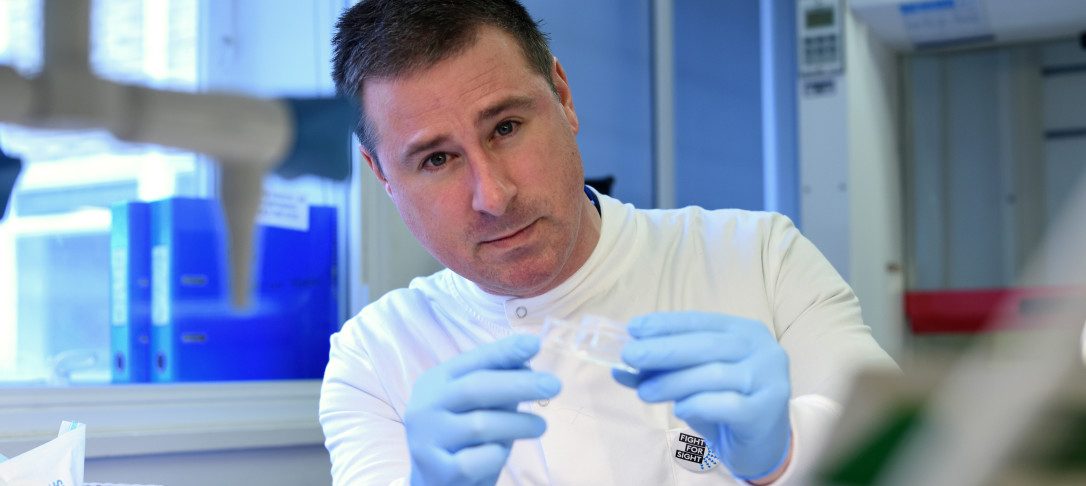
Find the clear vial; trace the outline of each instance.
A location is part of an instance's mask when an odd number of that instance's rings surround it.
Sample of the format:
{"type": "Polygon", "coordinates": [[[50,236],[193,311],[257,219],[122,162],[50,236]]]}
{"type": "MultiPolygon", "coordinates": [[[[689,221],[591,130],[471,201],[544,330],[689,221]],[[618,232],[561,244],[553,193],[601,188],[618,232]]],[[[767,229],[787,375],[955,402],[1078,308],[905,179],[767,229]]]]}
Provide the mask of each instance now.
{"type": "Polygon", "coordinates": [[[621,360],[621,351],[632,339],[626,331],[624,324],[603,317],[592,315],[585,315],[580,322],[569,321],[548,317],[545,321],[539,336],[543,347],[558,353],[601,365],[634,373],[639,371],[621,360]]]}

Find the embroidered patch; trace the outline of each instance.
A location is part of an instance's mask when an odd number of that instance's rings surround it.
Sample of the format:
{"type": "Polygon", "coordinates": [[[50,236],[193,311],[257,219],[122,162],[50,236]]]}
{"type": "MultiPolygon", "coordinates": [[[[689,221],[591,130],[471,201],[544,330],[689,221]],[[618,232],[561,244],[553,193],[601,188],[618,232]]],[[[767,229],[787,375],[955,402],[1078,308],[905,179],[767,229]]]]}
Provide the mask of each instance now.
{"type": "Polygon", "coordinates": [[[672,444],[672,455],[674,459],[678,464],[686,469],[697,472],[711,470],[718,462],[718,458],[703,438],[683,432],[677,431],[673,437],[672,444]]]}

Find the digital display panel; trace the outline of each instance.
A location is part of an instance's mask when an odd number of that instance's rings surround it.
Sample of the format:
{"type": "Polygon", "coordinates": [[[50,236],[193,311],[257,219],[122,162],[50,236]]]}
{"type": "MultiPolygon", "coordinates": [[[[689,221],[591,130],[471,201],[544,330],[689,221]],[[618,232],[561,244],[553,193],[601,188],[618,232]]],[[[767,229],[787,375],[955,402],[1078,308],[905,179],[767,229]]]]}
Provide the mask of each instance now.
{"type": "Polygon", "coordinates": [[[819,8],[815,9],[811,9],[806,12],[806,28],[816,28],[831,25],[834,23],[834,11],[830,8],[819,8]]]}

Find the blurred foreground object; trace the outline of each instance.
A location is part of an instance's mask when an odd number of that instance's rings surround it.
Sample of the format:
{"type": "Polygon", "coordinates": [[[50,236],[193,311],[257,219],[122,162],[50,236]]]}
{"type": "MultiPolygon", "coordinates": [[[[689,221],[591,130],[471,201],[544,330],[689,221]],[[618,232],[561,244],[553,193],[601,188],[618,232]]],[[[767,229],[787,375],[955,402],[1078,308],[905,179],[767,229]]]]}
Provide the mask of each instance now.
{"type": "MultiPolygon", "coordinates": [[[[989,328],[1014,331],[1017,344],[1000,352],[978,347],[951,362],[922,358],[915,360],[923,365],[901,377],[862,375],[855,383],[836,436],[825,452],[822,469],[812,484],[840,486],[878,485],[883,486],[1077,485],[1086,484],[1086,375],[1083,371],[1083,327],[1086,322],[1086,298],[1067,298],[1051,301],[1042,314],[1024,322],[1019,318],[1017,306],[1009,305],[992,318],[989,328]]],[[[1023,274],[1021,287],[1067,286],[1086,289],[1086,191],[1086,180],[1082,180],[1023,274]],[[1062,265],[1044,264],[1056,260],[1062,265]]]]}

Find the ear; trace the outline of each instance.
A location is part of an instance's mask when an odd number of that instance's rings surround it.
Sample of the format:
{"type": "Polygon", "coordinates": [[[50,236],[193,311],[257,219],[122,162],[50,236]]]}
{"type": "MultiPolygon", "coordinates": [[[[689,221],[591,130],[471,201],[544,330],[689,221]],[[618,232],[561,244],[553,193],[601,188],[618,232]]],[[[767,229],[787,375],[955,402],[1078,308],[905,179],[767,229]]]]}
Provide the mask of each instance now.
{"type": "Polygon", "coordinates": [[[566,117],[570,124],[575,135],[579,132],[579,122],[574,107],[571,91],[566,74],[563,68],[554,56],[551,71],[551,76],[561,104],[565,113],[566,117]]]}
{"type": "Polygon", "coordinates": [[[391,187],[384,174],[377,159],[363,146],[359,144],[359,150],[362,157],[375,175],[385,188],[387,194],[391,197],[392,193],[391,187]]]}

